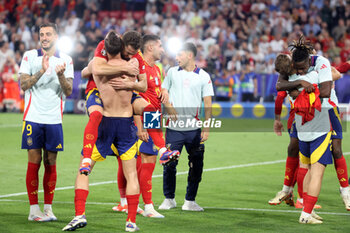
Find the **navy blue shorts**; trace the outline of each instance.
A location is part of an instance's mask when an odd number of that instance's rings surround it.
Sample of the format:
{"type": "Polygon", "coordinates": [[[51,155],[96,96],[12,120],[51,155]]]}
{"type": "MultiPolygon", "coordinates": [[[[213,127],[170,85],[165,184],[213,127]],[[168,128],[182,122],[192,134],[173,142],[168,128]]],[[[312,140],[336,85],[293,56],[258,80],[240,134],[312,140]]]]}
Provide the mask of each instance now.
{"type": "Polygon", "coordinates": [[[289,129],[288,130],[289,136],[293,138],[298,138],[297,135],[297,133],[295,121],[294,121],[291,128],[289,129]]]}
{"type": "Polygon", "coordinates": [[[338,107],[334,107],[334,108],[329,110],[329,116],[331,124],[333,130],[332,135],[332,139],[342,139],[342,126],[340,117],[339,113],[339,109],[338,107]]]}
{"type": "Polygon", "coordinates": [[[62,124],[41,124],[28,121],[24,121],[22,131],[22,149],[39,149],[43,148],[49,151],[63,151],[63,135],[62,124]]]}
{"type": "Polygon", "coordinates": [[[331,136],[331,132],[328,133],[310,142],[299,141],[299,153],[301,162],[305,164],[313,164],[317,162],[318,162],[325,165],[328,164],[332,164],[332,160],[331,143],[332,143],[331,136]]]}

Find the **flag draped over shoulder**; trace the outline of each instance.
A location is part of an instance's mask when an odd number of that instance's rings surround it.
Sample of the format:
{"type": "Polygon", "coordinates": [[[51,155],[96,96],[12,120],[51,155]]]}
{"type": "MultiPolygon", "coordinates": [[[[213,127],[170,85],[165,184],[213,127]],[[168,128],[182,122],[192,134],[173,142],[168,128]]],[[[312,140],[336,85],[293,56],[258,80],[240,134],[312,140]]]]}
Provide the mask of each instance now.
{"type": "Polygon", "coordinates": [[[314,117],[315,113],[315,109],[319,111],[321,111],[321,101],[319,97],[320,91],[319,93],[319,89],[316,84],[313,84],[315,88],[315,92],[308,93],[304,90],[299,94],[294,103],[295,113],[301,116],[302,116],[302,125],[303,125],[307,122],[312,120],[314,117]]]}

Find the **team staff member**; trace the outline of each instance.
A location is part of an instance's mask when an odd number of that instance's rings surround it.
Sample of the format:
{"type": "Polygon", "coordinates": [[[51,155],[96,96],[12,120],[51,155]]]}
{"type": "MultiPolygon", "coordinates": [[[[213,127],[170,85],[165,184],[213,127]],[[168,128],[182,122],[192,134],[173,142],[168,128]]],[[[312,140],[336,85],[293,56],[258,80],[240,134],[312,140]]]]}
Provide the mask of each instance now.
{"type": "MultiPolygon", "coordinates": [[[[212,96],[214,95],[212,83],[209,75],[203,70],[197,67],[195,63],[195,58],[197,53],[197,49],[193,43],[185,43],[176,57],[179,66],[170,68],[164,81],[161,87],[169,91],[169,101],[172,106],[167,106],[168,110],[173,109],[170,115],[174,115],[174,107],[176,112],[179,113],[178,121],[184,120],[185,121],[194,119],[198,120],[199,111],[203,100],[205,109],[205,121],[211,117],[212,96]],[[186,116],[190,116],[184,118],[179,115],[186,116]]],[[[182,210],[199,211],[203,211],[203,208],[198,205],[195,201],[203,170],[204,148],[204,141],[208,140],[209,132],[209,128],[204,128],[202,132],[200,128],[182,128],[174,127],[170,123],[166,131],[166,142],[171,144],[170,150],[178,150],[181,152],[184,144],[189,155],[189,167],[187,191],[184,205],[182,206],[182,210]]],[[[163,175],[163,191],[165,199],[158,209],[170,209],[176,207],[175,197],[176,175],[176,167],[179,161],[172,161],[168,166],[164,166],[163,175]]]]}
{"type": "Polygon", "coordinates": [[[25,91],[25,107],[23,120],[22,149],[28,149],[28,165],[26,179],[26,183],[30,206],[29,221],[46,221],[57,220],[52,211],[52,203],[57,179],[56,166],[56,160],[58,151],[63,151],[63,142],[62,119],[63,109],[65,97],[72,93],[73,75],[73,63],[71,57],[57,50],[56,45],[58,37],[58,30],[56,24],[50,23],[41,25],[39,33],[41,49],[26,51],[23,57],[19,71],[22,91],[25,91]],[[41,211],[38,204],[38,173],[42,159],[44,159],[45,172],[43,180],[44,196],[44,214],[41,211]]]}

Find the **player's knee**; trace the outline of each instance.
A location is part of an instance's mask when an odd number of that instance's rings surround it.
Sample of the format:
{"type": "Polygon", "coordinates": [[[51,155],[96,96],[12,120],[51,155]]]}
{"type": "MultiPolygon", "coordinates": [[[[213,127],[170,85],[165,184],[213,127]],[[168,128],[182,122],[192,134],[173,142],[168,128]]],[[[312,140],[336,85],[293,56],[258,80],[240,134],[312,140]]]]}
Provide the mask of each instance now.
{"type": "Polygon", "coordinates": [[[332,152],[334,158],[336,159],[340,159],[342,156],[343,155],[342,152],[341,148],[337,147],[338,148],[333,147],[332,152]]]}
{"type": "Polygon", "coordinates": [[[291,157],[298,157],[299,153],[299,148],[293,144],[290,144],[288,147],[288,156],[291,157]]]}

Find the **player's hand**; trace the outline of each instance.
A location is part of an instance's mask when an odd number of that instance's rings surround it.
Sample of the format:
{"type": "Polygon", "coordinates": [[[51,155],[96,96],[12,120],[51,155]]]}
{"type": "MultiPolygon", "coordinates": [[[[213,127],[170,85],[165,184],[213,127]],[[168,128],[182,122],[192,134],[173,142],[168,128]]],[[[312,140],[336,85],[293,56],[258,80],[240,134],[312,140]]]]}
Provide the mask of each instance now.
{"type": "Polygon", "coordinates": [[[62,64],[64,65],[58,65],[55,67],[55,71],[57,75],[58,76],[62,76],[64,74],[66,67],[66,63],[62,64]]]}
{"type": "Polygon", "coordinates": [[[118,77],[119,78],[114,78],[108,81],[109,84],[116,90],[132,90],[135,83],[135,82],[130,81],[128,78],[124,78],[124,75],[122,78],[118,77]]]}
{"type": "Polygon", "coordinates": [[[209,136],[209,129],[208,128],[204,128],[203,130],[202,128],[201,137],[201,142],[203,142],[207,140],[209,136]]]}
{"type": "Polygon", "coordinates": [[[170,120],[175,121],[177,120],[177,113],[174,107],[172,106],[168,106],[165,108],[167,115],[167,116],[170,120]]]}
{"type": "Polygon", "coordinates": [[[273,125],[274,129],[274,133],[275,132],[277,136],[282,136],[282,131],[284,131],[283,125],[281,121],[277,120],[274,121],[274,127],[273,125]]]}
{"type": "Polygon", "coordinates": [[[126,63],[125,70],[128,75],[135,76],[139,74],[139,72],[138,61],[136,59],[132,59],[130,60],[126,63]]]}
{"type": "Polygon", "coordinates": [[[42,59],[42,68],[45,73],[48,68],[49,66],[49,57],[45,52],[42,59]]]}
{"type": "Polygon", "coordinates": [[[287,93],[294,99],[296,99],[300,93],[300,91],[299,91],[295,89],[287,93]]]}
{"type": "Polygon", "coordinates": [[[148,142],[149,136],[149,135],[147,131],[143,129],[137,131],[137,135],[139,139],[145,142],[148,142]]]}
{"type": "Polygon", "coordinates": [[[168,103],[169,99],[169,95],[167,90],[166,89],[162,89],[160,93],[159,97],[161,101],[161,103],[168,103]]]}
{"type": "Polygon", "coordinates": [[[312,84],[306,81],[302,80],[301,81],[301,85],[305,90],[308,94],[309,93],[314,92],[315,88],[312,84]]]}

